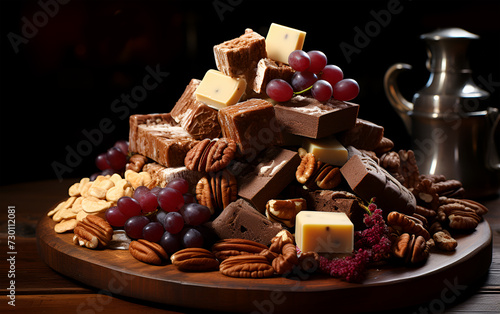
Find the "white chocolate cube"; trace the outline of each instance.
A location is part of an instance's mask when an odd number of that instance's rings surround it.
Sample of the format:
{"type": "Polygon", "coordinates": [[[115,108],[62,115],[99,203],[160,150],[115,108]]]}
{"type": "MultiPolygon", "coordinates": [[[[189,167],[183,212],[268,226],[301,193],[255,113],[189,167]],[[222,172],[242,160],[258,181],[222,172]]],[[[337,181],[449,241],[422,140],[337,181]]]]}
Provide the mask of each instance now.
{"type": "Polygon", "coordinates": [[[348,156],[348,152],[346,148],[333,136],[328,137],[319,139],[304,139],[303,144],[303,148],[308,152],[314,154],[317,159],[321,161],[332,165],[339,166],[344,165],[347,160],[348,156]]]}
{"type": "Polygon", "coordinates": [[[218,109],[236,104],[240,99],[246,88],[246,81],[241,78],[234,78],[227,76],[216,70],[208,70],[195,92],[196,100],[200,101],[213,108],[218,109]]]}
{"type": "Polygon", "coordinates": [[[295,50],[301,50],[303,46],[306,34],[307,33],[299,30],[284,26],[274,23],[272,23],[269,29],[268,33],[266,37],[266,49],[268,58],[288,64],[288,58],[289,54],[295,50]]]}
{"type": "Polygon", "coordinates": [[[296,217],[295,237],[297,245],[302,252],[307,252],[312,251],[320,253],[352,253],[354,242],[354,226],[345,213],[341,212],[300,211],[296,217]]]}

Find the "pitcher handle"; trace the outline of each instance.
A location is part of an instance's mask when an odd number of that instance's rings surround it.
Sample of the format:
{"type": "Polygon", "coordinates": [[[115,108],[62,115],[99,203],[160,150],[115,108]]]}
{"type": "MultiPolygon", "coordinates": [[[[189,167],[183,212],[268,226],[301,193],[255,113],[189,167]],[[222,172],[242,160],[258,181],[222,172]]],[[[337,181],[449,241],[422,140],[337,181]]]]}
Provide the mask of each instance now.
{"type": "Polygon", "coordinates": [[[498,146],[498,142],[495,141],[495,132],[499,126],[500,120],[500,116],[499,112],[497,108],[489,107],[488,110],[488,116],[491,116],[492,125],[488,139],[486,156],[487,158],[487,164],[488,168],[496,171],[500,171],[500,162],[498,146]]]}
{"type": "Polygon", "coordinates": [[[413,110],[413,103],[406,100],[400,92],[397,82],[397,77],[399,76],[400,72],[412,69],[411,65],[402,63],[398,63],[391,66],[386,72],[384,78],[384,87],[385,93],[390,103],[396,111],[403,121],[407,130],[410,135],[411,133],[411,120],[408,112],[413,110]]]}

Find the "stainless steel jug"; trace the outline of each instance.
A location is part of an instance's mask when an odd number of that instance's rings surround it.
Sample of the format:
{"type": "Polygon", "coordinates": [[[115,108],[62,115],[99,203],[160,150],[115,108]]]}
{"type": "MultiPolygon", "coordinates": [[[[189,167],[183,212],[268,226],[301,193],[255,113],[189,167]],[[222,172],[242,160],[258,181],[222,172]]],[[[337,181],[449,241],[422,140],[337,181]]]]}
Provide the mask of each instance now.
{"type": "Polygon", "coordinates": [[[425,87],[414,95],[413,102],[409,102],[401,95],[396,80],[401,71],[412,69],[410,65],[401,63],[394,65],[387,70],[384,80],[385,92],[391,104],[403,120],[407,129],[412,137],[412,146],[421,174],[443,174],[449,179],[461,180],[468,197],[480,197],[499,193],[500,184],[500,164],[497,148],[498,142],[495,138],[495,131],[499,123],[500,116],[497,108],[487,106],[486,101],[490,94],[478,87],[473,80],[467,56],[468,46],[471,40],[477,40],[479,36],[458,28],[448,28],[421,35],[427,46],[428,59],[426,65],[431,74],[425,87]]]}

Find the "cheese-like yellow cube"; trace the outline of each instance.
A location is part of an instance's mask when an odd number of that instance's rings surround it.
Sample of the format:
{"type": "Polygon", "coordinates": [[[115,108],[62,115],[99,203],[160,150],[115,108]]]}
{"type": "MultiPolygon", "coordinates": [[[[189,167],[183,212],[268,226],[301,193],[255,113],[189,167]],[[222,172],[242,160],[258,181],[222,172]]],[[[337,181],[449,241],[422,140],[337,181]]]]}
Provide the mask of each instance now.
{"type": "Polygon", "coordinates": [[[352,223],[345,213],[341,212],[302,211],[297,214],[296,218],[295,237],[297,245],[302,252],[307,252],[312,251],[320,253],[352,253],[354,242],[354,227],[352,223]]]}
{"type": "Polygon", "coordinates": [[[268,58],[288,64],[288,58],[289,54],[295,50],[301,50],[303,46],[306,34],[305,32],[278,24],[272,23],[266,37],[266,46],[267,54],[268,58]]]}
{"type": "Polygon", "coordinates": [[[216,70],[208,70],[197,88],[195,93],[196,99],[217,110],[237,103],[245,91],[246,87],[246,81],[242,78],[233,78],[222,73],[216,70]]]}
{"type": "Polygon", "coordinates": [[[348,150],[333,136],[319,139],[312,139],[306,138],[303,142],[303,148],[308,152],[314,154],[316,158],[323,162],[333,165],[340,166],[344,165],[347,160],[348,156],[348,150]]]}

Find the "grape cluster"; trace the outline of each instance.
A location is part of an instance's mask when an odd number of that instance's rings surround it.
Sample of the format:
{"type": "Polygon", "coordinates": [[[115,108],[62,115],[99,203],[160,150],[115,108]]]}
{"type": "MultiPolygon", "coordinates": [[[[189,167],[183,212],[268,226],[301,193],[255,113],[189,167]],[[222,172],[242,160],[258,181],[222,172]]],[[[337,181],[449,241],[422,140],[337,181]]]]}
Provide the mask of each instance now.
{"type": "Polygon", "coordinates": [[[344,79],[342,70],[337,65],[327,65],[327,57],[323,52],[316,50],[310,51],[306,53],[302,50],[296,50],[289,54],[288,61],[289,65],[296,71],[292,77],[290,84],[283,79],[274,79],[269,82],[266,87],[266,92],[269,97],[278,102],[282,102],[287,101],[297,94],[301,94],[310,91],[312,96],[319,101],[324,102],[328,101],[332,97],[338,100],[345,101],[354,99],[359,93],[359,85],[354,79],[344,79]]]}
{"type": "Polygon", "coordinates": [[[381,209],[378,209],[374,203],[370,203],[367,210],[371,214],[365,214],[364,221],[367,228],[361,231],[357,231],[354,235],[355,241],[354,245],[355,249],[354,255],[348,257],[329,260],[324,257],[320,257],[319,268],[324,272],[336,278],[340,278],[350,282],[362,282],[366,275],[366,270],[370,263],[380,262],[388,258],[391,250],[391,242],[389,238],[389,230],[383,218],[381,209]]]}
{"type": "Polygon", "coordinates": [[[143,239],[160,244],[167,253],[171,254],[183,248],[192,247],[203,247],[206,238],[211,237],[205,232],[209,232],[202,225],[209,220],[212,214],[208,207],[198,204],[194,196],[189,193],[189,184],[185,179],[179,178],[171,181],[163,188],[155,187],[151,190],[144,186],[138,187],[134,192],[133,197],[123,197],[119,199],[116,206],[106,210],[106,220],[114,227],[123,227],[129,237],[135,239],[143,239]]]}
{"type": "Polygon", "coordinates": [[[115,143],[113,147],[110,148],[104,153],[99,154],[96,158],[95,163],[97,167],[101,172],[97,172],[92,175],[89,180],[93,181],[98,175],[111,175],[115,173],[122,173],[127,163],[128,159],[128,155],[129,143],[124,140],[120,140],[115,143]]]}

